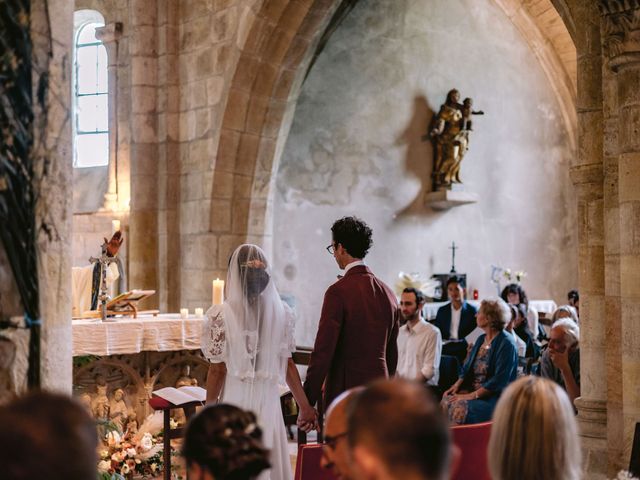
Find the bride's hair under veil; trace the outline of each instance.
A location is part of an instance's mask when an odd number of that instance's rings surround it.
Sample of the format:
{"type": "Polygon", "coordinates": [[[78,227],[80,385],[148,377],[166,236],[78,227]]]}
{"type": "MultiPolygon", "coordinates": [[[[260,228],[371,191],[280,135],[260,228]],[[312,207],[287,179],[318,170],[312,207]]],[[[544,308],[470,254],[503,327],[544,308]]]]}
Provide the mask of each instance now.
{"type": "Polygon", "coordinates": [[[290,312],[286,311],[272,279],[270,266],[263,251],[258,246],[245,244],[237,248],[230,258],[226,287],[226,299],[223,310],[226,335],[227,367],[229,374],[244,379],[270,379],[278,381],[285,381],[287,360],[291,353],[290,312]]]}

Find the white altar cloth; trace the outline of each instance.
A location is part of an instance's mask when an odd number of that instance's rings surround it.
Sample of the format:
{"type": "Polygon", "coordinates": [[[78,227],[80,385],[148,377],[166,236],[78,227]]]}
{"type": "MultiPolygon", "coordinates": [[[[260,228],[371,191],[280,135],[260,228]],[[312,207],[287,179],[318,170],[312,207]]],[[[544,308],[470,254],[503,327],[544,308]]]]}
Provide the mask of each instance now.
{"type": "Polygon", "coordinates": [[[179,314],[161,314],[156,317],[149,315],[142,315],[135,319],[131,317],[120,317],[114,322],[102,322],[98,319],[72,320],[73,350],[73,356],[90,355],[104,356],[122,354],[132,354],[144,351],[172,351],[194,349],[200,349],[203,318],[191,316],[187,319],[182,319],[179,314]]]}
{"type": "MultiPolygon", "coordinates": [[[[528,304],[538,312],[543,312],[547,314],[553,313],[557,308],[557,304],[552,300],[530,300],[528,304]]],[[[423,313],[427,320],[431,320],[435,319],[438,309],[442,306],[447,304],[449,302],[431,302],[424,304],[423,313]]],[[[481,300],[467,300],[468,303],[478,308],[480,307],[481,300]]]]}

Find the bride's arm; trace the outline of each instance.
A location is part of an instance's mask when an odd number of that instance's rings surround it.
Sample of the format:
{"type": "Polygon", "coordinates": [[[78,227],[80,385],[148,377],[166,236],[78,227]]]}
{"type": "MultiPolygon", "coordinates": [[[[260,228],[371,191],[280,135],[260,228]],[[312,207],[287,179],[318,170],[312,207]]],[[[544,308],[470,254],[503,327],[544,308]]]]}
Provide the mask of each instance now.
{"type": "Polygon", "coordinates": [[[217,402],[222,390],[225,380],[227,371],[225,362],[218,363],[211,363],[208,370],[206,386],[207,394],[207,403],[213,403],[217,402]]]}
{"type": "Polygon", "coordinates": [[[298,424],[300,428],[307,432],[313,429],[317,429],[317,418],[315,410],[310,404],[304,392],[298,370],[292,358],[289,358],[287,366],[286,381],[293,396],[299,407],[300,411],[298,417],[298,424]]]}

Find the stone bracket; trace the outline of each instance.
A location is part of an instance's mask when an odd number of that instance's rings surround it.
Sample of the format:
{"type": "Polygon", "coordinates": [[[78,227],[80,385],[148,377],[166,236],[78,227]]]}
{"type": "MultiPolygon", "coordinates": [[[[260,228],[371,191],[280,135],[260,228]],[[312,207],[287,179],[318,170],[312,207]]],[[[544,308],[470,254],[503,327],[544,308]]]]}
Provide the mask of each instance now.
{"type": "Polygon", "coordinates": [[[447,210],[451,208],[467,204],[478,203],[478,196],[474,193],[462,191],[441,190],[439,191],[431,192],[426,194],[425,203],[434,210],[441,211],[447,210]]]}

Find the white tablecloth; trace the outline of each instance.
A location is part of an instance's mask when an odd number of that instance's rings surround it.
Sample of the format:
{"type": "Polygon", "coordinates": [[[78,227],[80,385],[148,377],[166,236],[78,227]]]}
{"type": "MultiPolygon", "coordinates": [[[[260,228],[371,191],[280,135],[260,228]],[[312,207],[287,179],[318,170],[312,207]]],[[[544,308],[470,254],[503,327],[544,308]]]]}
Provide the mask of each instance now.
{"type": "Polygon", "coordinates": [[[131,354],[146,351],[173,351],[200,348],[203,319],[192,316],[188,319],[181,319],[178,314],[163,314],[156,317],[150,316],[140,316],[136,319],[129,317],[118,317],[117,322],[102,322],[98,320],[72,320],[73,350],[73,356],[88,355],[97,355],[102,356],[118,354],[131,354]]]}
{"type": "MultiPolygon", "coordinates": [[[[557,304],[552,300],[529,300],[529,305],[539,312],[543,312],[549,314],[553,313],[557,308],[557,304]]],[[[423,309],[423,313],[426,319],[429,320],[435,319],[438,309],[442,306],[447,304],[449,302],[434,302],[432,303],[426,303],[423,309]]],[[[479,308],[481,301],[479,300],[468,300],[467,302],[477,308],[479,308]]]]}

